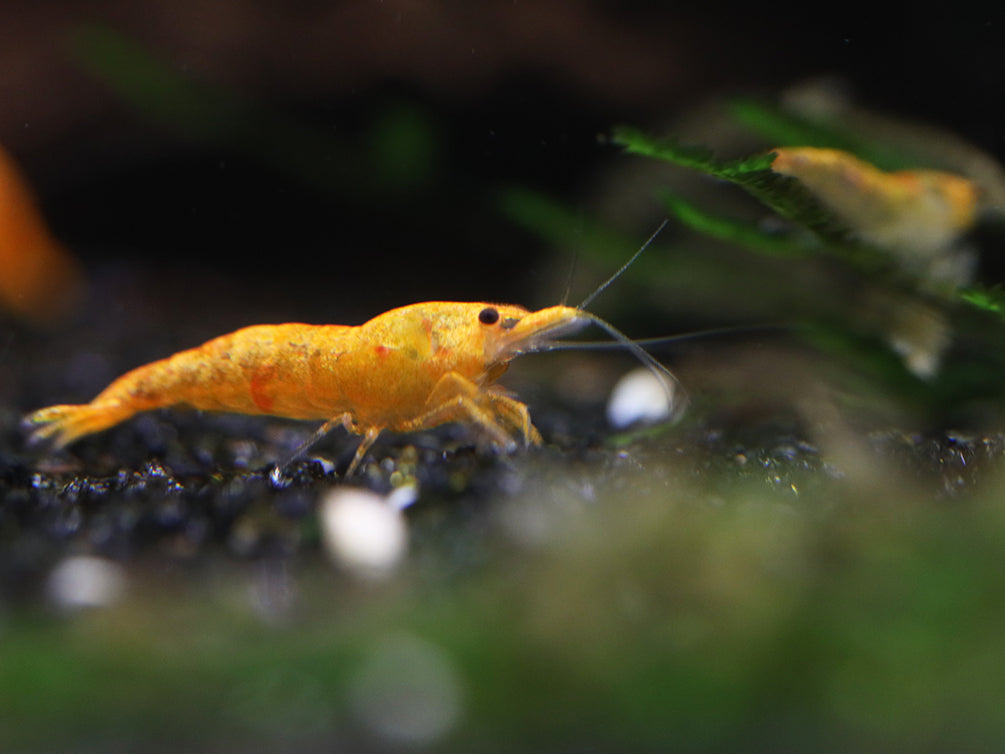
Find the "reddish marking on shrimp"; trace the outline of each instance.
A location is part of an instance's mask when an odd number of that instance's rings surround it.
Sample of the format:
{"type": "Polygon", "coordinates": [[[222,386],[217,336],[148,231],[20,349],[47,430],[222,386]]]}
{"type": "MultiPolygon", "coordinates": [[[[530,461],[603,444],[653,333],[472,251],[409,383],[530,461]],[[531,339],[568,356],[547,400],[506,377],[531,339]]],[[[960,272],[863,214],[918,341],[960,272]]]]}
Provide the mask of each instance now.
{"type": "Polygon", "coordinates": [[[271,413],[275,403],[274,398],[267,392],[273,381],[275,371],[275,367],[267,366],[254,372],[249,383],[249,393],[255,405],[264,413],[271,413]]]}
{"type": "Polygon", "coordinates": [[[433,353],[439,352],[442,347],[432,321],[433,320],[425,319],[422,322],[422,330],[426,333],[429,344],[430,351],[433,353]]]}

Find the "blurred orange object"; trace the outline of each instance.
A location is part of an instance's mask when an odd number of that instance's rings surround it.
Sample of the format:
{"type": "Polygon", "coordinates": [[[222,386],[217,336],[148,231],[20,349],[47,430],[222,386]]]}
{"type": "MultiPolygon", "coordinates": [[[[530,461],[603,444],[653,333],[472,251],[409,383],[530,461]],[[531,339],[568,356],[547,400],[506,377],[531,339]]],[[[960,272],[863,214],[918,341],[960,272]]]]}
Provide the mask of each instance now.
{"type": "MultiPolygon", "coordinates": [[[[973,278],[974,255],[960,238],[976,223],[980,193],[976,184],[961,175],[935,170],[902,170],[888,173],[846,151],[812,147],[776,148],[772,170],[797,179],[826,207],[837,216],[858,238],[894,254],[903,267],[919,275],[919,287],[947,295],[973,278]]],[[[927,380],[937,374],[943,353],[951,341],[951,331],[943,311],[927,301],[877,289],[871,292],[871,305],[880,315],[888,342],[916,376],[927,380]]]]}
{"type": "Polygon", "coordinates": [[[49,324],[67,315],[80,298],[83,278],[80,264],[52,235],[46,226],[31,191],[11,157],[0,147],[0,305],[20,318],[39,324],[49,324]]]}
{"type": "Polygon", "coordinates": [[[947,172],[928,170],[885,172],[849,153],[833,149],[806,147],[787,147],[773,150],[776,154],[772,167],[773,171],[797,178],[864,240],[904,254],[925,257],[938,253],[951,246],[957,238],[971,228],[975,222],[978,199],[978,188],[967,178],[947,172]]]}

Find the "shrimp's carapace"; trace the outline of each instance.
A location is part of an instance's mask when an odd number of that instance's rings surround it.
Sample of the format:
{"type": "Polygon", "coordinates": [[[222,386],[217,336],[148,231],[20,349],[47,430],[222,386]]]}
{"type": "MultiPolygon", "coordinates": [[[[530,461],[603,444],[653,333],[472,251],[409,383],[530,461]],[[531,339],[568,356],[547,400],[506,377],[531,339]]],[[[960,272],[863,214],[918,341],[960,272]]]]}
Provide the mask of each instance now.
{"type": "Polygon", "coordinates": [[[581,309],[558,305],[532,312],[518,306],[482,303],[425,302],[390,310],[359,326],[288,324],[251,326],[209,341],[201,346],[134,369],[116,380],[88,404],[51,406],[32,413],[26,419],[35,440],[50,439],[57,448],[112,426],[142,411],[184,404],[199,409],[325,421],[322,432],[339,425],[363,437],[347,473],[354,470],[381,431],[415,431],[450,422],[476,424],[497,447],[512,447],[516,437],[526,444],[539,444],[541,440],[525,405],[493,385],[515,356],[546,347],[549,340],[598,319],[581,309]]]}

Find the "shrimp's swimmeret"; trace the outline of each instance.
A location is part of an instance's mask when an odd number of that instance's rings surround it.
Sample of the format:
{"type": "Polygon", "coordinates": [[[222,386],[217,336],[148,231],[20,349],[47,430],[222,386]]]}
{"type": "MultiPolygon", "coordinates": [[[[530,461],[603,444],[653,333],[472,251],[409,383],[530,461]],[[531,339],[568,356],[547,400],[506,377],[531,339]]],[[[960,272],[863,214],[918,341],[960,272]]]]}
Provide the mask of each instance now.
{"type": "Polygon", "coordinates": [[[422,430],[453,421],[477,425],[495,446],[512,449],[517,439],[528,445],[542,442],[525,405],[493,385],[516,355],[546,348],[552,339],[593,322],[616,334],[611,326],[582,309],[559,305],[532,312],[518,306],[481,303],[425,302],[390,310],[359,326],[290,324],[251,326],[214,339],[200,346],[135,369],[118,378],[88,404],[49,406],[26,417],[34,440],[49,440],[59,448],[87,435],[111,427],[143,411],[184,404],[197,409],[326,421],[320,432],[340,425],[363,438],[347,472],[351,474],[382,430],[401,432],[422,430]]]}

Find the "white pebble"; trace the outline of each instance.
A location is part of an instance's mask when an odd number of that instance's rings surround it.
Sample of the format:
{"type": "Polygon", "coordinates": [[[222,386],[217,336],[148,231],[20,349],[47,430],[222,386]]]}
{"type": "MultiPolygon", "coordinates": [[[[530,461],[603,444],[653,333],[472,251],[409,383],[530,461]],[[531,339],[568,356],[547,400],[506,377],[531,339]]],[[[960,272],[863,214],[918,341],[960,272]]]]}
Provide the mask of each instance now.
{"type": "Polygon", "coordinates": [[[385,499],[392,509],[403,510],[409,507],[418,500],[419,489],[417,484],[404,484],[391,491],[385,499]]]}
{"type": "Polygon", "coordinates": [[[126,578],[121,566],[111,561],[93,556],[72,556],[64,559],[53,569],[48,578],[46,588],[48,596],[57,607],[67,610],[75,610],[108,606],[120,600],[126,589],[126,578]]]}
{"type": "Polygon", "coordinates": [[[408,536],[406,521],[401,511],[375,492],[355,488],[337,488],[329,492],[322,500],[320,508],[320,521],[324,545],[335,563],[364,578],[380,579],[389,576],[402,561],[407,550],[408,536]]]}
{"type": "Polygon", "coordinates": [[[655,422],[668,418],[672,411],[671,397],[674,393],[674,385],[663,380],[649,370],[640,368],[629,372],[620,379],[613,389],[607,405],[607,417],[610,424],[618,428],[623,428],[639,421],[655,422]]]}

